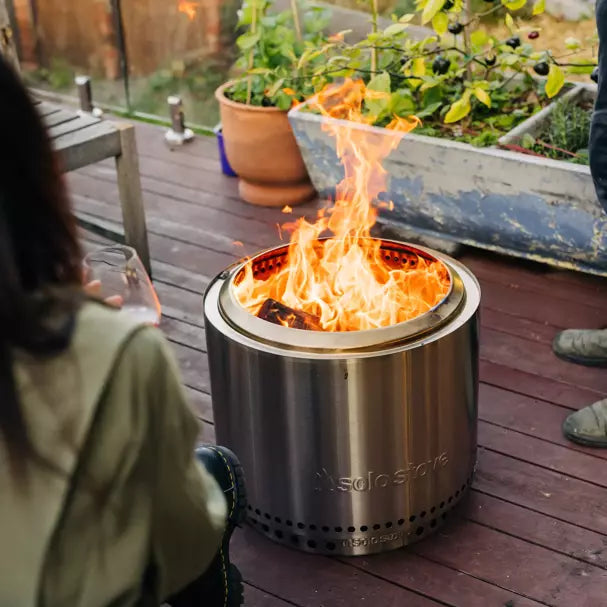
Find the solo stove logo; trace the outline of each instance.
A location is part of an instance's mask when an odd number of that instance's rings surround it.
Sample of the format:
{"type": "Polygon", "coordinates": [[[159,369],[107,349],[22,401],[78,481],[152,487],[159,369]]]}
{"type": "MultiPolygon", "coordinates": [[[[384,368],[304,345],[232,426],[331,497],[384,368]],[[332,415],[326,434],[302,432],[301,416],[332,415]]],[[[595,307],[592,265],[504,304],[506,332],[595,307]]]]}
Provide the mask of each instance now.
{"type": "Polygon", "coordinates": [[[316,473],[315,479],[316,483],[315,491],[319,492],[326,491],[332,492],[336,491],[347,492],[355,491],[364,492],[402,485],[406,483],[434,473],[448,465],[448,454],[444,452],[431,460],[417,464],[412,463],[392,473],[378,473],[371,471],[359,476],[348,476],[336,477],[323,467],[321,471],[316,473]]]}

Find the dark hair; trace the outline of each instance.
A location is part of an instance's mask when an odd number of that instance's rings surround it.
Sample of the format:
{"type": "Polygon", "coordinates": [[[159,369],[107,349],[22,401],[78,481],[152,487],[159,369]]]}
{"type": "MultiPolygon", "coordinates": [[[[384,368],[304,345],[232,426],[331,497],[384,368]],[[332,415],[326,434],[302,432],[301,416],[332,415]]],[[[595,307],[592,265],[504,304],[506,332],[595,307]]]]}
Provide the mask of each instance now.
{"type": "Polygon", "coordinates": [[[72,214],[65,185],[45,127],[28,92],[13,69],[0,56],[0,120],[1,144],[4,149],[0,163],[0,431],[8,447],[12,462],[20,462],[31,450],[27,428],[20,405],[13,373],[13,351],[18,348],[36,356],[52,355],[65,349],[70,343],[74,317],[80,300],[81,255],[74,218],[72,214]]]}

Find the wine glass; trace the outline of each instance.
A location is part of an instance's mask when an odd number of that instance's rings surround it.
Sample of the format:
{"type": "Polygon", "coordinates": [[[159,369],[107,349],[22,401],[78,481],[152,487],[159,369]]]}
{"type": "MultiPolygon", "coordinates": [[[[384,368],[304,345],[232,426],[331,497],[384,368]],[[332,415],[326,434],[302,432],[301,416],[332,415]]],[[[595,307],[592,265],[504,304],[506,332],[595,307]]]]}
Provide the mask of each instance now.
{"type": "Polygon", "coordinates": [[[86,255],[83,262],[86,283],[98,281],[101,286],[99,295],[103,299],[119,296],[122,300],[122,310],[139,318],[142,323],[158,326],[161,318],[161,306],[151,281],[144,267],[135,250],[127,246],[117,245],[100,249],[86,255]]]}

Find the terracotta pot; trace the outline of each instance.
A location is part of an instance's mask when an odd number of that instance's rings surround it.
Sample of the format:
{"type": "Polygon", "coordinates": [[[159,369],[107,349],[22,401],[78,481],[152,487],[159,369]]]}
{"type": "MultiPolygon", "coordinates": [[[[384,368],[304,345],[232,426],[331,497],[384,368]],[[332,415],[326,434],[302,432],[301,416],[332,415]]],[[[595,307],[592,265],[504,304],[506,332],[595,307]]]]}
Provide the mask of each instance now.
{"type": "Polygon", "coordinates": [[[239,177],[239,193],[242,199],[251,204],[266,206],[296,205],[311,199],[315,193],[287,117],[287,113],[274,107],[258,107],[232,101],[225,96],[224,92],[232,83],[228,82],[217,89],[215,94],[219,103],[225,150],[229,163],[239,177]]]}

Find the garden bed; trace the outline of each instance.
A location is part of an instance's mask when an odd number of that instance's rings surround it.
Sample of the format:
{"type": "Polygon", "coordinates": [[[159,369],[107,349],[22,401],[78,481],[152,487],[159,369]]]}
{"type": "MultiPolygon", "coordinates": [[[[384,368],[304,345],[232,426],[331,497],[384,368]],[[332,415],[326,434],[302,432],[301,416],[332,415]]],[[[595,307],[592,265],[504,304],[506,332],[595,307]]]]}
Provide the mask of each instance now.
{"type": "Polygon", "coordinates": [[[566,93],[561,100],[548,106],[530,119],[522,123],[499,140],[500,147],[525,153],[588,166],[588,152],[587,148],[590,131],[591,116],[596,95],[596,86],[579,85],[566,93]]]}
{"type": "MultiPolygon", "coordinates": [[[[394,202],[394,210],[383,215],[383,223],[407,226],[425,234],[437,236],[457,242],[556,265],[607,276],[607,219],[598,203],[588,167],[570,162],[504,150],[497,147],[479,148],[462,142],[416,134],[407,134],[384,164],[390,178],[387,197],[394,202]]],[[[305,104],[290,111],[290,121],[315,188],[324,195],[331,195],[344,174],[336,154],[334,138],[321,127],[326,118],[306,111],[305,104]]],[[[516,128],[516,136],[538,132],[555,107],[551,106],[516,128]]],[[[383,137],[383,129],[342,122],[350,128],[364,129],[370,138],[383,137]]],[[[580,99],[592,94],[592,87],[576,87],[567,97],[580,99]]]]}

